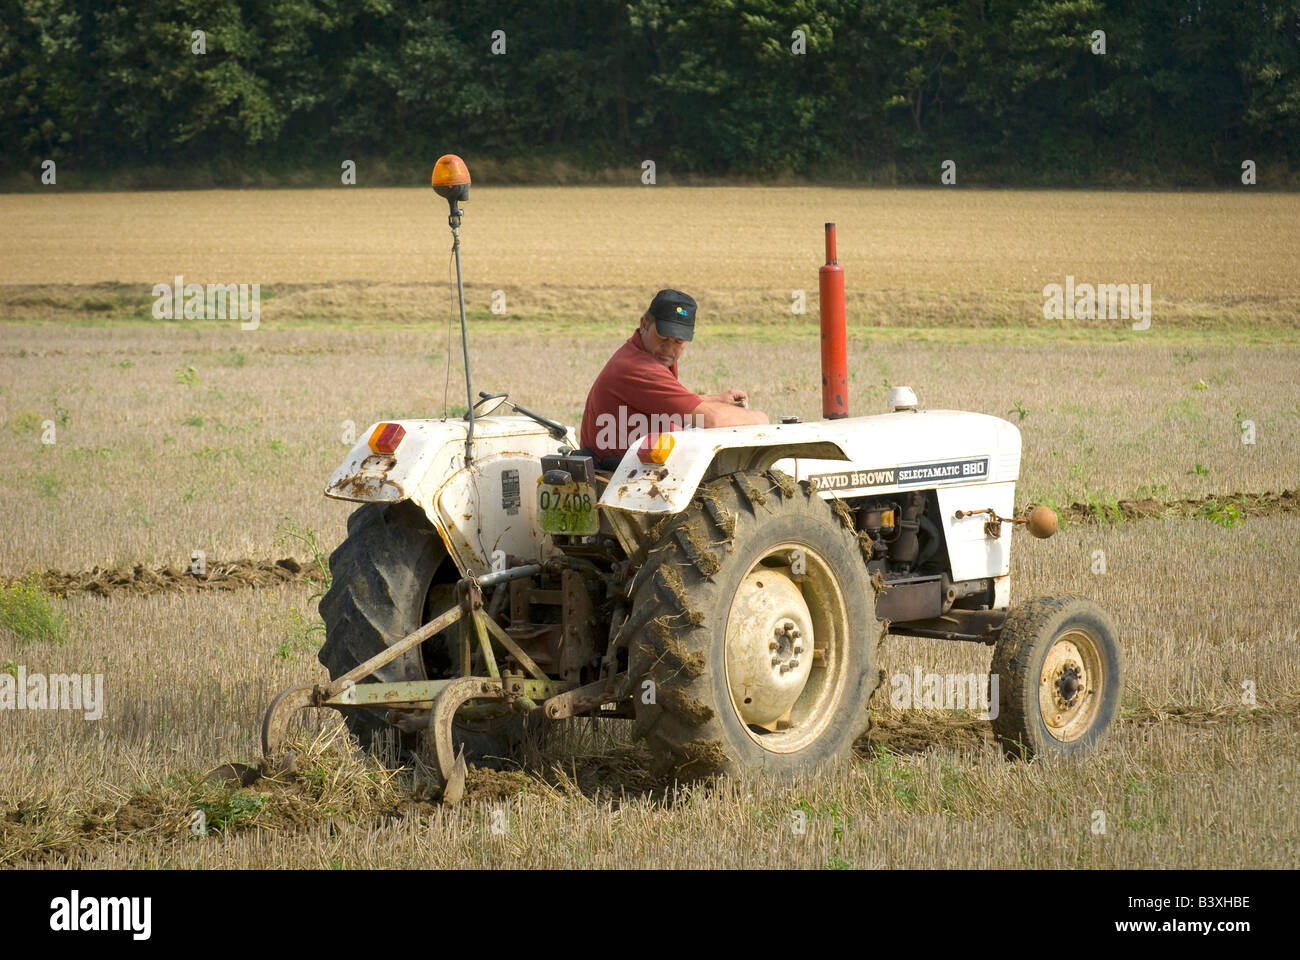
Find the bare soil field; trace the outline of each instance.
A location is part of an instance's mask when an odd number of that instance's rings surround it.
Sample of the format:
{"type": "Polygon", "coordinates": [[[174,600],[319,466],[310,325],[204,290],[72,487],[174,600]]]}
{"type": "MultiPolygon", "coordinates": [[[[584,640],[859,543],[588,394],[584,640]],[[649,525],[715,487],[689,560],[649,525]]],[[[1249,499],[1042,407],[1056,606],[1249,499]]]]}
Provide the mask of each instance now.
{"type": "Polygon", "coordinates": [[[1025,441],[1016,508],[1044,502],[1059,509],[1062,532],[1041,543],[1018,533],[1012,566],[1014,596],[1073,593],[1093,598],[1117,620],[1128,667],[1122,717],[1099,754],[1083,763],[1006,761],[975,712],[895,709],[889,676],[987,671],[988,648],[888,637],[871,730],[843,765],[795,784],[743,781],[685,786],[653,779],[626,726],[584,720],[536,742],[518,770],[473,772],[467,804],[451,809],[431,803],[413,774],[355,752],[325,712],[304,731],[295,769],[261,770],[257,762],[260,715],[278,689],[323,678],[315,599],[328,572],[319,561],[342,538],[349,506],[322,497],[325,481],[360,431],[379,418],[457,414],[465,401],[457,331],[450,340],[444,209],[423,191],[327,191],[0,196],[0,516],[0,671],[103,674],[104,716],[91,722],[73,712],[0,710],[0,866],[276,867],[1288,867],[1300,860],[1300,591],[1300,322],[1296,196],[780,189],[483,189],[465,207],[475,385],[576,423],[589,383],[660,285],[700,291],[701,329],[682,363],[682,380],[700,391],[742,386],[769,415],[818,416],[816,281],[823,219],[837,220],[849,287],[851,411],[881,412],[889,385],[912,385],[924,406],[988,412],[1017,424],[1025,441]],[[1044,321],[1040,288],[1070,275],[1093,282],[1152,282],[1152,329],[1133,332],[1126,321],[1044,321]],[[263,282],[262,323],[153,320],[150,287],[179,273],[189,282],[263,282]],[[808,314],[791,314],[791,291],[808,291],[808,314]],[[506,314],[488,310],[495,289],[506,291],[506,314]],[[213,829],[194,834],[195,810],[213,829]]]}
{"type": "MultiPolygon", "coordinates": [[[[1300,304],[1293,282],[1300,259],[1300,198],[1293,194],[1149,193],[1070,191],[864,190],[823,188],[474,188],[465,207],[463,238],[471,307],[487,314],[493,290],[504,291],[509,319],[605,322],[642,311],[656,288],[670,286],[693,292],[705,319],[786,324],[815,316],[816,268],[822,261],[822,222],[837,221],[850,313],[857,328],[900,325],[1082,326],[1119,331],[1125,323],[1043,321],[1043,287],[1051,283],[1150,283],[1154,326],[1294,327],[1300,304]],[[791,315],[792,292],[809,290],[807,318],[791,315]]],[[[58,289],[71,286],[92,316],[127,304],[148,308],[150,287],[179,276],[196,283],[261,283],[267,324],[324,316],[356,321],[445,318],[446,292],[399,289],[405,285],[445,283],[448,273],[446,207],[428,188],[358,190],[342,186],[335,190],[170,192],[0,196],[5,232],[0,239],[0,284],[9,286],[0,317],[44,315],[67,300],[58,289]]]]}

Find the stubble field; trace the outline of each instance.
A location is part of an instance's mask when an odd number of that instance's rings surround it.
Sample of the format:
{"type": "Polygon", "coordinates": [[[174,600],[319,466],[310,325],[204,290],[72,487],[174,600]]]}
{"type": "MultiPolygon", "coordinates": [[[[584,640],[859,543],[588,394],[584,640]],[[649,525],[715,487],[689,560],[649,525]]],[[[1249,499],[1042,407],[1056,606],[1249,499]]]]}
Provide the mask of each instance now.
{"type": "MultiPolygon", "coordinates": [[[[6,583],[0,662],[9,671],[104,674],[105,715],[92,722],[57,711],[0,711],[0,864],[177,866],[1294,866],[1300,844],[1300,635],[1300,498],[1297,198],[1286,196],[747,189],[476,191],[464,228],[475,385],[573,423],[591,380],[659,286],[686,288],[701,301],[701,331],[681,367],[693,389],[745,388],[768,414],[818,415],[816,285],[823,219],[837,219],[849,283],[853,413],[881,411],[889,384],[911,384],[925,405],[989,412],[1019,425],[1025,446],[1017,504],[1053,503],[1068,523],[1051,541],[1017,540],[1012,567],[1015,597],[1077,592],[1107,607],[1119,625],[1128,665],[1123,718],[1098,756],[1084,764],[1006,762],[974,714],[893,710],[887,681],[872,706],[876,724],[851,761],[796,785],[738,782],[680,789],[654,779],[618,724],[583,722],[548,740],[518,772],[479,777],[465,806],[444,810],[419,796],[406,773],[386,771],[350,751],[327,716],[295,775],[238,783],[207,778],[219,765],[254,761],[261,710],[282,686],[321,678],[314,601],[322,576],[308,541],[327,552],[342,538],[348,507],[320,495],[349,435],[386,416],[438,416],[464,399],[456,336],[448,351],[445,219],[427,191],[128,194],[0,198],[8,230],[0,248],[0,574],[6,583]],[[1040,288],[1065,280],[1153,284],[1152,329],[1134,332],[1124,320],[1044,321],[1040,288]],[[179,274],[189,282],[262,283],[261,323],[152,319],[152,286],[179,274]],[[45,595],[58,629],[43,634],[19,615],[45,595]],[[188,826],[196,808],[222,827],[196,837],[188,826]],[[186,573],[196,551],[204,551],[206,578],[186,573]],[[791,313],[792,293],[807,290],[808,314],[791,313]],[[506,313],[489,312],[494,290],[504,291],[506,313]]],[[[885,673],[986,671],[988,649],[890,637],[883,648],[885,673]]]]}

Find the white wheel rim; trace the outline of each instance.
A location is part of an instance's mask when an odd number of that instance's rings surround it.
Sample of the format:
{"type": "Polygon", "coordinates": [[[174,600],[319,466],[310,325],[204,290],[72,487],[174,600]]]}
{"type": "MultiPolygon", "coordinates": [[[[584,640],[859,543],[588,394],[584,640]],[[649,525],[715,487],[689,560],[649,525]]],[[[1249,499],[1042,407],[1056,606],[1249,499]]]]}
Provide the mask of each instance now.
{"type": "Polygon", "coordinates": [[[743,578],[728,613],[726,640],[726,680],[731,707],[749,736],[765,750],[789,754],[806,748],[825,732],[835,718],[847,683],[849,630],[847,606],[832,566],[807,544],[789,542],[770,549],[743,578]]]}
{"type": "Polygon", "coordinates": [[[1084,736],[1092,727],[1099,712],[1106,678],[1097,641],[1085,631],[1074,629],[1061,635],[1047,652],[1040,675],[1039,694],[1040,711],[1048,733],[1058,742],[1071,742],[1084,736]]]}

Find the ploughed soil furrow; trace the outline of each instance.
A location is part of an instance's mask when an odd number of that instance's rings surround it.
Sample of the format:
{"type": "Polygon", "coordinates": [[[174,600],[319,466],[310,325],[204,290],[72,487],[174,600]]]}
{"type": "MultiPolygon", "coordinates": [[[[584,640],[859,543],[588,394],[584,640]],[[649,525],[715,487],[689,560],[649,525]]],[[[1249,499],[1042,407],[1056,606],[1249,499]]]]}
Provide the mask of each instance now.
{"type": "MultiPolygon", "coordinates": [[[[44,802],[0,798],[0,867],[41,864],[86,843],[120,843],[131,839],[188,840],[195,834],[195,811],[204,810],[207,833],[230,834],[253,830],[266,834],[307,834],[327,828],[330,836],[436,814],[439,797],[405,771],[382,770],[364,754],[341,742],[327,755],[317,744],[302,743],[275,761],[229,762],[204,775],[183,770],[152,789],[140,789],[129,795],[113,788],[91,805],[54,807],[44,802]]],[[[626,744],[575,757],[544,771],[469,769],[465,803],[496,802],[516,794],[532,794],[541,799],[575,791],[594,800],[612,800],[630,792],[673,804],[675,785],[649,772],[649,756],[640,744],[626,744]]],[[[871,730],[854,745],[858,758],[868,759],[881,749],[902,756],[933,750],[966,750],[993,747],[994,741],[987,720],[909,712],[899,716],[874,716],[871,730]]],[[[1300,698],[1288,697],[1274,705],[1251,709],[1174,706],[1141,708],[1121,716],[1119,724],[1179,723],[1204,726],[1276,721],[1300,713],[1300,698]]]]}
{"type": "MultiPolygon", "coordinates": [[[[260,560],[207,561],[201,573],[183,566],[149,567],[140,564],[79,572],[48,570],[35,575],[35,581],[45,594],[67,596],[88,594],[101,596],[122,595],[147,595],[165,591],[227,591],[293,582],[320,581],[325,577],[321,565],[315,560],[304,563],[292,558],[260,560]]],[[[0,577],[0,584],[8,585],[28,578],[0,577]]]]}
{"type": "MultiPolygon", "coordinates": [[[[302,562],[289,557],[276,560],[239,559],[230,561],[209,561],[203,573],[177,566],[149,567],[140,564],[79,572],[66,572],[54,569],[35,574],[36,582],[45,593],[63,596],[132,594],[143,595],[172,590],[208,590],[225,591],[291,582],[324,581],[325,573],[319,561],[302,562]]],[[[1236,494],[1160,502],[1152,499],[1086,503],[1076,502],[1058,512],[1066,523],[1117,523],[1156,518],[1204,517],[1208,519],[1223,518],[1230,504],[1243,520],[1300,512],[1300,490],[1284,490],[1279,493],[1236,494]]],[[[0,585],[10,585],[28,578],[0,576],[0,585]]],[[[1017,516],[1026,514],[1028,506],[1017,509],[1017,516]]]]}
{"type": "MultiPolygon", "coordinates": [[[[1157,517],[1187,517],[1220,515],[1230,505],[1236,507],[1242,518],[1255,518],[1300,511],[1300,489],[1279,492],[1243,493],[1176,500],[1162,502],[1152,499],[1108,501],[1097,500],[1091,503],[1076,502],[1060,509],[1060,518],[1068,522],[1091,523],[1122,522],[1157,517]]],[[[1024,515],[1024,509],[1017,511],[1018,515],[1024,515]]]]}

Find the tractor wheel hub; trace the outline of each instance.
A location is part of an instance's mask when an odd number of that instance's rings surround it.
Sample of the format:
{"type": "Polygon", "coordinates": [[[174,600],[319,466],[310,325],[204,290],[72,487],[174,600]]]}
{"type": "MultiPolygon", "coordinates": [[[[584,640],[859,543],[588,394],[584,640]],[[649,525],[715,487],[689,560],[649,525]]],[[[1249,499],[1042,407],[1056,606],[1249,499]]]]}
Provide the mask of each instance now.
{"type": "Polygon", "coordinates": [[[813,637],[812,618],[800,589],[786,574],[770,568],[759,568],[743,580],[734,599],[727,627],[726,650],[728,684],[733,701],[743,722],[771,730],[787,717],[807,682],[812,666],[813,637]]]}

